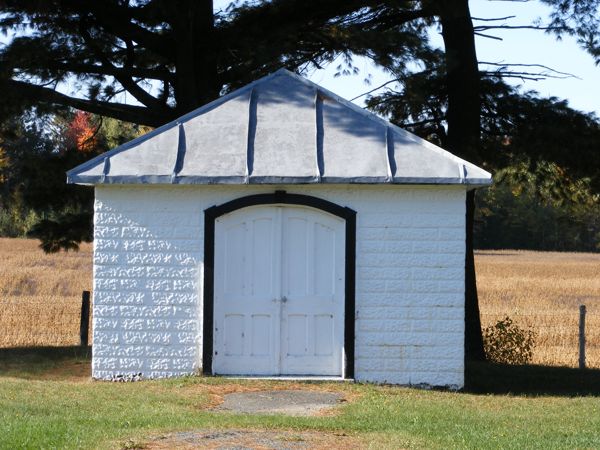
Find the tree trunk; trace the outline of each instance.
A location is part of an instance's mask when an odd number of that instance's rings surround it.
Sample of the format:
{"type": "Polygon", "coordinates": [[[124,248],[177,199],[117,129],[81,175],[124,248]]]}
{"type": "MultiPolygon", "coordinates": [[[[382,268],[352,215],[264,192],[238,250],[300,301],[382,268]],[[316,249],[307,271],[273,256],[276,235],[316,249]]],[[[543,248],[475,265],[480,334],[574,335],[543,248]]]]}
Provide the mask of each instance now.
{"type": "Polygon", "coordinates": [[[173,2],[172,8],[174,31],[177,43],[173,50],[176,54],[176,81],[174,86],[177,111],[175,115],[182,115],[217,98],[221,92],[218,83],[217,56],[215,50],[218,43],[214,42],[214,16],[212,0],[183,0],[173,2]]]}
{"type": "MultiPolygon", "coordinates": [[[[439,4],[443,38],[445,46],[448,101],[447,119],[448,125],[448,150],[474,163],[479,163],[480,116],[479,71],[475,47],[474,32],[468,4],[468,0],[441,0],[439,4]]],[[[485,360],[478,302],[473,250],[474,198],[474,191],[468,191],[466,198],[466,248],[465,271],[465,358],[471,360],[485,360]]]]}
{"type": "Polygon", "coordinates": [[[465,271],[465,358],[469,360],[484,361],[485,357],[478,300],[475,266],[474,259],[473,236],[473,232],[475,205],[475,190],[467,191],[466,202],[466,248],[465,271]]]}

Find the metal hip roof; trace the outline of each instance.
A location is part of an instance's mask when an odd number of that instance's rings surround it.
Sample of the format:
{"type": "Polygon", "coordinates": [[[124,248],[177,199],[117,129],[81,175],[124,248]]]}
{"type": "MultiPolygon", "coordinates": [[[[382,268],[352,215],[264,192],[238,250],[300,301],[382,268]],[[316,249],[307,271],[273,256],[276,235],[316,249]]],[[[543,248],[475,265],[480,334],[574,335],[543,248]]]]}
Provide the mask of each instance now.
{"type": "Polygon", "coordinates": [[[491,174],[345,100],[313,83],[286,70],[281,69],[153,131],[99,156],[67,172],[67,183],[84,184],[263,184],[325,183],[466,184],[474,187],[491,184],[491,174]]]}

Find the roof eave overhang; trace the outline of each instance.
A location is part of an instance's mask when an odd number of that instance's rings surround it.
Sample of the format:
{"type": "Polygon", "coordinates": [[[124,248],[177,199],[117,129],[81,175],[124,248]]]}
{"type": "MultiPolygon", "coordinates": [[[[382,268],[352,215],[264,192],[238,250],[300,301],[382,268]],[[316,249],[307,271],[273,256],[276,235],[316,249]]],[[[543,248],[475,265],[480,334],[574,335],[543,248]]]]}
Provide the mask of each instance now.
{"type": "Polygon", "coordinates": [[[331,177],[297,177],[293,176],[287,177],[259,176],[254,177],[216,176],[211,177],[203,176],[180,176],[174,177],[170,175],[122,176],[68,175],[66,183],[85,185],[147,185],[151,184],[168,185],[246,185],[250,184],[257,185],[296,184],[362,184],[385,185],[462,185],[472,188],[484,187],[492,184],[492,178],[475,178],[471,179],[457,178],[431,178],[399,177],[391,179],[383,177],[357,177],[353,178],[331,177]]]}

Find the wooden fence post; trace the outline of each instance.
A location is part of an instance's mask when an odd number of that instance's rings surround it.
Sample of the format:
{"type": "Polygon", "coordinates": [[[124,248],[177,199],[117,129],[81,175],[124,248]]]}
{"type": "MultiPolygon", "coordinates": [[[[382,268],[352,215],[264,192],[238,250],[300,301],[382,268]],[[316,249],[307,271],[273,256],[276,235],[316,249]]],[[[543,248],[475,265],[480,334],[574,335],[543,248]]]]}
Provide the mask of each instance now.
{"type": "Polygon", "coordinates": [[[89,318],[90,314],[90,291],[83,291],[82,294],[81,317],[80,324],[80,347],[88,347],[89,318]]]}
{"type": "Polygon", "coordinates": [[[579,310],[579,368],[584,370],[585,366],[585,327],[586,305],[580,305],[579,310]]]}

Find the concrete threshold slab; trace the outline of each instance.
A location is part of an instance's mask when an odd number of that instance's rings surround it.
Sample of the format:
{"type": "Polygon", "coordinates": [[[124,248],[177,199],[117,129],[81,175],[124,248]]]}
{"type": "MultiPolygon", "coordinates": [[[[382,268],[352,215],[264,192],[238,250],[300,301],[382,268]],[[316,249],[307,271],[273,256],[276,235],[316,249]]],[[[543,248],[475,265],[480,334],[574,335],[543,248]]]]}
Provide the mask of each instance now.
{"type": "Polygon", "coordinates": [[[229,379],[248,380],[257,380],[280,381],[316,381],[339,382],[354,382],[354,379],[345,378],[337,376],[250,376],[228,375],[215,375],[220,377],[229,379]]]}

